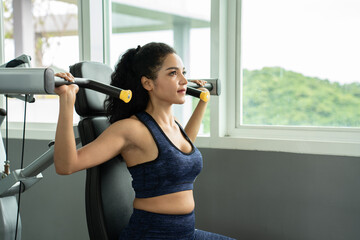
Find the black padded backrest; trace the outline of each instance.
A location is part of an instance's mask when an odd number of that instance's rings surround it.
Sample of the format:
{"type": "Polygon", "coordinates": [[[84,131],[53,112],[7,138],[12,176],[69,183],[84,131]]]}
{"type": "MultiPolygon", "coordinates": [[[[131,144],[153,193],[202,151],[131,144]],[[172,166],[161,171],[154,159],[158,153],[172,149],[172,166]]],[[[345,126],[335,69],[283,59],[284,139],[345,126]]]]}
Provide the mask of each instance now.
{"type": "MultiPolygon", "coordinates": [[[[87,170],[86,179],[86,189],[85,194],[87,223],[89,234],[91,240],[108,240],[118,239],[118,236],[122,229],[127,225],[133,209],[132,203],[135,195],[131,185],[131,177],[128,171],[125,163],[118,158],[115,158],[105,163],[87,170]]],[[[86,145],[98,137],[109,125],[108,119],[104,116],[103,103],[105,95],[86,89],[80,89],[76,101],[76,111],[83,117],[78,125],[79,134],[81,139],[82,145],[86,145]]],[[[111,73],[108,66],[100,63],[86,62],[82,62],[71,66],[70,71],[75,77],[80,77],[87,78],[108,84],[111,73]]]]}
{"type": "MultiPolygon", "coordinates": [[[[93,90],[89,89],[80,88],[76,98],[75,108],[77,113],[81,116],[85,117],[88,116],[96,116],[105,114],[104,106],[103,104],[106,96],[93,90]]],[[[111,80],[111,75],[113,71],[110,67],[104,64],[96,62],[80,62],[70,66],[70,73],[75,77],[83,78],[87,78],[101,82],[101,83],[110,84],[111,80]]]]}
{"type": "MultiPolygon", "coordinates": [[[[117,158],[115,158],[105,163],[87,170],[86,183],[86,208],[87,222],[90,239],[118,239],[118,236],[122,229],[127,225],[133,209],[132,204],[135,195],[131,185],[131,177],[124,162],[117,158]]],[[[109,126],[106,117],[89,117],[79,122],[78,128],[81,139],[83,145],[90,143],[97,136],[109,126]]]]}

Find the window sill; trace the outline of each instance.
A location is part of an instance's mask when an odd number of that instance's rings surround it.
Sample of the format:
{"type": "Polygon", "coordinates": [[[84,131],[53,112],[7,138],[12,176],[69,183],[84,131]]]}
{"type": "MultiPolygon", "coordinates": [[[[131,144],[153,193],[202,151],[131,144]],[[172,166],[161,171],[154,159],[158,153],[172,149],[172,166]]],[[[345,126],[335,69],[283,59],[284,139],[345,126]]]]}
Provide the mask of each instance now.
{"type": "MultiPolygon", "coordinates": [[[[264,127],[248,127],[234,130],[232,134],[228,136],[219,137],[199,136],[196,141],[196,146],[200,148],[228,149],[241,150],[266,151],[287,152],[291,153],[310,154],[350,156],[360,157],[360,129],[340,129],[336,128],[332,129],[326,128],[297,128],[275,127],[270,128],[264,127]]],[[[55,136],[56,123],[27,123],[26,128],[26,139],[41,140],[54,140],[55,136]]],[[[9,123],[9,138],[14,139],[22,139],[22,134],[23,123],[9,123]]],[[[5,138],[4,123],[1,129],[2,138],[5,138]]]]}
{"type": "Polygon", "coordinates": [[[221,137],[198,137],[196,141],[197,147],[206,148],[230,149],[243,150],[266,151],[287,152],[291,153],[312,154],[346,156],[360,156],[360,129],[352,128],[347,129],[335,128],[312,128],[298,127],[294,128],[288,127],[260,127],[244,126],[244,127],[232,130],[232,135],[221,137]]]}
{"type": "MultiPolygon", "coordinates": [[[[25,139],[42,140],[54,140],[55,138],[56,123],[26,123],[26,126],[25,139]]],[[[22,139],[23,137],[23,123],[21,122],[9,122],[9,129],[8,134],[10,139],[22,139]]],[[[5,126],[5,122],[4,122],[1,127],[1,134],[4,139],[6,137],[5,126]]]]}

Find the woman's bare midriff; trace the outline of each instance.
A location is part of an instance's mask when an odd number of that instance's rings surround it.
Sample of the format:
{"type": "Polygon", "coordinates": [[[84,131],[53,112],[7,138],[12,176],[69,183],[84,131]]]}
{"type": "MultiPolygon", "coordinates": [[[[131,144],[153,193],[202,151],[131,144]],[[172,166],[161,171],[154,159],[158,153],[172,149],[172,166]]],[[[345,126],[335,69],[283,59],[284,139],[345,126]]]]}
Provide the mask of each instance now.
{"type": "Polygon", "coordinates": [[[193,192],[194,191],[190,190],[183,191],[154,197],[148,198],[135,198],[134,203],[134,208],[150,212],[158,213],[163,214],[172,214],[177,215],[190,213],[194,210],[195,204],[193,196],[193,192]]]}

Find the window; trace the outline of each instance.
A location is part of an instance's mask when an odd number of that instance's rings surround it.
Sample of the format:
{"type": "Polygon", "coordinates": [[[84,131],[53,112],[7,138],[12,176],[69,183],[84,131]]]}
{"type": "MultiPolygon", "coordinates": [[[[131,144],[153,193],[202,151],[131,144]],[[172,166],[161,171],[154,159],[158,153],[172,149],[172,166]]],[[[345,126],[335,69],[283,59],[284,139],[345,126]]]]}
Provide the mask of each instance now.
{"type": "Polygon", "coordinates": [[[358,75],[360,48],[360,32],[355,30],[360,26],[360,1],[303,0],[299,1],[273,0],[243,0],[241,16],[241,37],[242,99],[241,124],[246,125],[318,126],[325,127],[360,127],[360,79],[358,75]]]}
{"type": "MultiPolygon", "coordinates": [[[[68,66],[79,61],[79,51],[77,7],[77,1],[37,0],[18,1],[14,0],[2,0],[5,36],[4,46],[5,54],[5,63],[23,54],[27,54],[32,58],[31,67],[49,67],[53,68],[55,72],[64,71],[69,71],[68,66]]],[[[57,121],[58,111],[58,100],[56,95],[37,95],[35,103],[28,104],[27,117],[27,121],[31,122],[54,123],[57,121]]],[[[23,121],[24,102],[16,99],[9,99],[9,107],[8,116],[10,122],[19,122],[23,121]]],[[[75,123],[79,119],[74,119],[75,123]]]]}
{"type": "MultiPolygon", "coordinates": [[[[111,6],[111,26],[110,51],[110,62],[111,66],[115,65],[119,58],[127,49],[137,47],[137,45],[143,45],[149,42],[163,42],[173,46],[183,61],[187,72],[187,77],[191,79],[200,78],[210,78],[210,12],[211,0],[194,1],[188,0],[176,0],[172,1],[164,0],[139,1],[123,0],[113,0],[111,6]]],[[[175,105],[174,112],[177,117],[182,123],[186,123],[191,114],[193,105],[193,98],[188,97],[184,106],[179,107],[175,105]]],[[[210,130],[210,113],[208,109],[201,131],[204,134],[209,134],[210,130]]]]}
{"type": "Polygon", "coordinates": [[[353,109],[359,99],[358,89],[359,81],[354,70],[358,60],[352,56],[359,55],[359,35],[353,31],[360,23],[356,14],[359,10],[358,6],[337,1],[339,12],[330,11],[330,6],[334,5],[334,1],[323,1],[321,6],[318,1],[268,1],[232,0],[222,1],[212,0],[212,41],[211,76],[221,78],[222,94],[211,103],[211,138],[197,138],[197,146],[207,148],[237,149],[351,156],[360,156],[360,133],[358,111],[353,109]],[[342,121],[321,121],[319,115],[327,115],[333,106],[324,100],[326,94],[333,98],[333,90],[344,95],[337,98],[340,103],[338,118],[342,121]],[[337,42],[331,42],[328,28],[337,30],[336,34],[342,36],[337,42]],[[330,74],[336,73],[348,82],[339,82],[338,78],[331,79],[330,74]],[[288,84],[297,79],[293,76],[301,77],[302,85],[288,84]],[[300,117],[292,114],[290,106],[297,106],[295,113],[301,113],[300,117]],[[347,113],[352,114],[351,121],[343,118],[347,113]],[[317,72],[310,72],[312,65],[316,65],[317,72]],[[351,44],[351,50],[341,51],[348,48],[347,44],[351,44]],[[325,15],[334,14],[332,20],[325,15]],[[312,18],[313,22],[308,23],[307,17],[312,18]],[[331,57],[333,61],[323,65],[331,57]],[[324,43],[320,44],[318,39],[323,39],[324,43]],[[327,59],[319,60],[325,55],[327,59]],[[311,27],[316,24],[317,30],[311,27]],[[315,112],[319,108],[320,114],[315,112]],[[347,111],[350,106],[353,110],[347,111]]]}
{"type": "MultiPolygon", "coordinates": [[[[79,1],[80,15],[80,60],[103,61],[114,67],[120,55],[127,49],[153,41],[161,41],[173,46],[183,59],[189,78],[220,78],[222,93],[219,97],[212,98],[203,126],[203,132],[211,137],[197,137],[197,146],[207,148],[237,149],[305,153],[331,155],[360,156],[360,137],[359,110],[359,80],[354,70],[359,63],[355,56],[359,55],[359,34],[356,30],[360,23],[358,15],[359,7],[354,1],[317,1],[243,0],[171,0],[114,0],[110,1],[79,1]]],[[[66,70],[68,65],[79,60],[78,55],[71,55],[79,52],[77,33],[65,29],[54,33],[43,48],[42,64],[33,66],[53,66],[66,70]],[[61,47],[66,38],[71,39],[71,47],[54,54],[56,44],[50,42],[61,38],[61,47]],[[65,54],[64,64],[54,60],[64,59],[65,54]]],[[[13,35],[15,22],[12,13],[15,12],[14,0],[3,0],[5,39],[5,47],[0,43],[1,50],[6,49],[5,56],[7,61],[18,55],[13,53],[17,47],[16,39],[13,35]]],[[[54,15],[66,12],[60,5],[69,7],[68,14],[69,18],[77,14],[77,5],[72,1],[51,1],[27,0],[35,4],[58,4],[54,11],[34,11],[25,16],[33,21],[41,13],[54,15]]],[[[185,107],[175,109],[175,114],[183,123],[191,112],[192,105],[190,96],[185,107]]],[[[34,133],[38,139],[40,131],[35,128],[34,133]]],[[[19,112],[21,106],[12,108],[19,112]]],[[[43,110],[37,115],[44,117],[43,110]]],[[[38,57],[32,57],[36,64],[38,57]]]]}

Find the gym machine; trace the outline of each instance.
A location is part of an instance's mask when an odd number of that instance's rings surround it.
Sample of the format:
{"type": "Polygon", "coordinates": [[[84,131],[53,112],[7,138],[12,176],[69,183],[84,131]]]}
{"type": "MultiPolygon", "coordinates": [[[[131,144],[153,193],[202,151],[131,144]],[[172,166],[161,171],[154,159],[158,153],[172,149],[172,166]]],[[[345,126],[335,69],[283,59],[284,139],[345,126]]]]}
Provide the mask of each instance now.
{"type": "MultiPolygon", "coordinates": [[[[1,144],[0,151],[0,156],[5,163],[4,170],[0,175],[0,239],[5,240],[21,240],[21,221],[19,211],[19,200],[20,194],[29,189],[43,178],[41,172],[53,164],[54,142],[49,143],[49,149],[25,168],[15,170],[10,173],[10,162],[7,157],[2,139],[1,131],[0,133],[1,144]]],[[[54,87],[70,83],[54,76],[54,71],[50,68],[30,68],[30,56],[23,55],[5,64],[0,66],[0,93],[10,97],[16,98],[31,103],[35,102],[34,94],[54,94],[54,87]]],[[[129,102],[132,96],[130,91],[117,88],[88,79],[76,79],[76,83],[81,87],[92,89],[121,99],[125,102],[129,102]]],[[[0,126],[6,117],[6,111],[0,108],[0,126]]]]}

